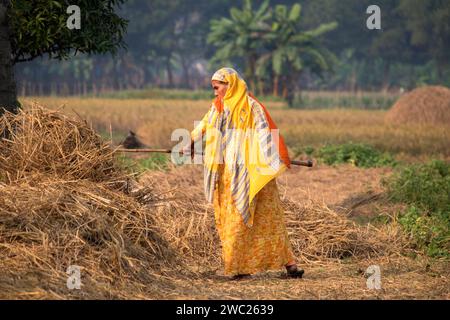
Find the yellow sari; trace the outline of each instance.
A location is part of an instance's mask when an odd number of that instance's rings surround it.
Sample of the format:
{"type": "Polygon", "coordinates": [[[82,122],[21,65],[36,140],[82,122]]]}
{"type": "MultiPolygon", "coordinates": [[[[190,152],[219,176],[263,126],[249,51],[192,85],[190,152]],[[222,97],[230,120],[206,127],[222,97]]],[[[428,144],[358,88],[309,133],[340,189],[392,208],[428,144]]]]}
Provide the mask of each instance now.
{"type": "Polygon", "coordinates": [[[223,101],[223,111],[213,105],[197,127],[190,133],[193,141],[200,139],[206,132],[206,142],[204,164],[204,185],[206,199],[214,205],[215,221],[222,245],[222,253],[226,275],[249,274],[267,270],[279,269],[295,260],[289,242],[285,225],[283,209],[281,205],[275,178],[286,169],[286,165],[280,161],[276,137],[269,129],[269,125],[262,106],[248,95],[246,84],[232,68],[222,68],[214,74],[213,79],[228,83],[228,89],[223,101]]]}

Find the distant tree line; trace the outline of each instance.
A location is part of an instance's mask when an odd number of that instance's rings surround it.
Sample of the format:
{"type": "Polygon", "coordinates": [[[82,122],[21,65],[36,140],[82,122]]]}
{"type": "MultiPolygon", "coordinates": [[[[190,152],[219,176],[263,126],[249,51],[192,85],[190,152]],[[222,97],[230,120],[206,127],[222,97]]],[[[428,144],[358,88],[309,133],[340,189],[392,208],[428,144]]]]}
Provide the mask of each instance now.
{"type": "MultiPolygon", "coordinates": [[[[67,61],[57,62],[46,57],[15,65],[19,94],[76,94],[99,93],[111,90],[157,87],[198,89],[209,86],[209,76],[218,66],[233,65],[244,74],[252,90],[266,94],[279,95],[291,100],[289,95],[302,89],[347,90],[396,90],[401,87],[407,89],[422,84],[442,84],[450,86],[450,0],[379,0],[375,3],[381,8],[381,30],[366,29],[366,8],[373,3],[368,0],[305,0],[297,1],[279,0],[275,1],[175,0],[125,0],[116,14],[129,22],[124,36],[127,50],[119,48],[116,55],[79,54],[67,61]]],[[[74,54],[73,48],[66,53],[74,54]]]]}

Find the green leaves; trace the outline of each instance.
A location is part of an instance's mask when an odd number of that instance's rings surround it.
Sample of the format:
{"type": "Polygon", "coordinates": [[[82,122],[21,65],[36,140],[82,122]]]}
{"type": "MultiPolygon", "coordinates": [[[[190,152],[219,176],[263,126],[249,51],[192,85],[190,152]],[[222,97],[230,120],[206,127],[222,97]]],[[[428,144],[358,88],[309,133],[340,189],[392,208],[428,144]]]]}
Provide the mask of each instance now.
{"type": "Polygon", "coordinates": [[[320,36],[336,28],[337,24],[333,23],[324,24],[313,30],[307,31],[302,31],[299,26],[301,9],[300,4],[294,4],[290,10],[284,5],[277,5],[272,16],[272,22],[270,31],[264,37],[266,46],[273,57],[271,66],[264,63],[265,67],[272,68],[265,71],[268,74],[272,73],[278,76],[289,75],[284,79],[289,78],[294,79],[306,68],[310,69],[313,73],[321,74],[322,72],[331,70],[331,65],[333,57],[326,49],[321,46],[319,39],[320,36]]]}
{"type": "Polygon", "coordinates": [[[255,15],[256,19],[260,19],[265,20],[269,18],[270,18],[269,5],[269,1],[267,0],[265,0],[257,11],[255,15]]]}
{"type": "Polygon", "coordinates": [[[242,15],[241,11],[236,8],[231,8],[230,10],[230,14],[232,18],[235,22],[241,22],[242,16],[242,15]]]}
{"type": "Polygon", "coordinates": [[[274,74],[278,76],[287,75],[282,81],[296,76],[305,68],[309,68],[314,72],[319,73],[330,70],[332,57],[330,53],[321,47],[318,38],[323,34],[336,28],[336,23],[323,24],[316,29],[308,31],[302,31],[299,26],[301,10],[300,4],[294,4],[290,9],[285,5],[277,5],[273,8],[269,8],[269,0],[264,1],[256,11],[252,10],[251,2],[246,0],[242,9],[234,8],[230,9],[230,19],[212,20],[208,41],[218,48],[212,60],[217,61],[228,61],[233,58],[244,57],[247,65],[252,64],[252,60],[256,57],[257,61],[254,68],[249,67],[250,73],[245,76],[253,78],[257,77],[262,78],[269,74],[274,74]]]}
{"type": "Polygon", "coordinates": [[[66,11],[68,5],[67,1],[44,0],[35,1],[17,0],[12,0],[12,6],[9,12],[9,19],[13,36],[11,42],[14,62],[27,61],[47,53],[50,58],[67,59],[72,52],[89,53],[97,53],[116,52],[118,48],[124,47],[123,38],[127,25],[127,21],[119,17],[114,10],[114,6],[124,2],[124,0],[78,1],[77,4],[81,10],[82,26],[80,30],[71,30],[67,28],[66,22],[69,15],[66,11]]]}
{"type": "Polygon", "coordinates": [[[391,200],[408,204],[409,206],[402,214],[399,221],[406,231],[416,243],[419,248],[425,250],[428,255],[435,257],[450,257],[450,165],[442,161],[435,160],[428,163],[408,166],[402,168],[395,173],[384,182],[391,200]]]}
{"type": "Polygon", "coordinates": [[[264,34],[272,28],[267,22],[270,17],[269,7],[269,0],[264,1],[255,12],[251,5],[251,1],[246,0],[242,9],[234,8],[230,8],[230,19],[225,18],[212,20],[210,24],[210,32],[208,36],[207,41],[217,47],[217,51],[213,57],[211,62],[227,62],[233,58],[244,57],[248,66],[246,76],[251,82],[254,78],[256,73],[256,66],[253,61],[258,59],[260,50],[264,45],[264,34]]]}
{"type": "Polygon", "coordinates": [[[429,211],[445,211],[450,213],[450,165],[442,161],[434,161],[424,164],[405,167],[394,175],[388,184],[389,189],[391,192],[392,199],[410,204],[413,204],[429,211]]]}
{"type": "Polygon", "coordinates": [[[277,5],[275,8],[275,15],[276,19],[282,21],[286,20],[287,16],[287,7],[284,5],[277,5]]]}
{"type": "Polygon", "coordinates": [[[294,4],[291,9],[289,16],[289,20],[293,22],[295,22],[300,18],[301,8],[300,4],[294,4]]]}
{"type": "Polygon", "coordinates": [[[285,56],[283,51],[282,49],[278,49],[280,50],[276,50],[273,54],[272,59],[273,70],[274,70],[276,74],[281,74],[282,72],[284,57],[285,56]]]}
{"type": "Polygon", "coordinates": [[[360,143],[347,143],[340,145],[327,145],[318,150],[317,154],[317,158],[329,165],[333,165],[343,163],[349,163],[355,166],[368,168],[369,167],[396,166],[396,162],[392,156],[386,153],[383,153],[368,145],[360,143]]]}
{"type": "Polygon", "coordinates": [[[305,36],[306,35],[311,38],[316,38],[320,36],[337,28],[338,24],[335,22],[330,22],[332,23],[323,24],[318,27],[318,28],[305,32],[305,36]]]}

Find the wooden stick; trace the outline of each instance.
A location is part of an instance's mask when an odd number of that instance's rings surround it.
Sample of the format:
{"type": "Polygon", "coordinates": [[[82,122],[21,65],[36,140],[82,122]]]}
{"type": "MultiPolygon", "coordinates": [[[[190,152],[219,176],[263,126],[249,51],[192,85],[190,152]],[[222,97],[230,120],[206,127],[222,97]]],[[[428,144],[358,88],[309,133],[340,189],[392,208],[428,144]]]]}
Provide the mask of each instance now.
{"type": "MultiPolygon", "coordinates": [[[[149,153],[153,152],[158,153],[172,153],[172,150],[168,149],[129,149],[119,148],[114,150],[116,152],[136,153],[139,152],[149,153]]],[[[301,166],[311,167],[314,165],[313,164],[312,160],[303,161],[299,160],[291,160],[291,164],[301,166]]]]}
{"type": "Polygon", "coordinates": [[[162,153],[169,153],[173,152],[169,149],[129,149],[119,148],[114,150],[114,151],[119,152],[142,152],[147,153],[151,152],[162,153]]]}

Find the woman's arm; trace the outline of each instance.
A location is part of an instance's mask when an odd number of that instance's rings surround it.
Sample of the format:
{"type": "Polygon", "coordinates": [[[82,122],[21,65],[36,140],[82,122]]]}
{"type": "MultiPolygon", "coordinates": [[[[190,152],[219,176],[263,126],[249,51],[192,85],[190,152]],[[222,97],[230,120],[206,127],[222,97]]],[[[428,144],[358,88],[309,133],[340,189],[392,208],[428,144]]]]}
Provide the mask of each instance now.
{"type": "Polygon", "coordinates": [[[192,159],[194,156],[195,151],[194,149],[195,143],[199,140],[201,141],[206,130],[206,129],[209,119],[210,116],[213,111],[214,105],[212,105],[208,112],[204,115],[202,119],[190,133],[191,139],[190,145],[185,147],[183,150],[183,153],[188,153],[190,152],[192,159]]]}
{"type": "Polygon", "coordinates": [[[208,124],[208,119],[212,110],[213,105],[197,125],[191,132],[191,142],[193,143],[199,139],[202,139],[204,133],[205,133],[207,122],[208,124]]]}

